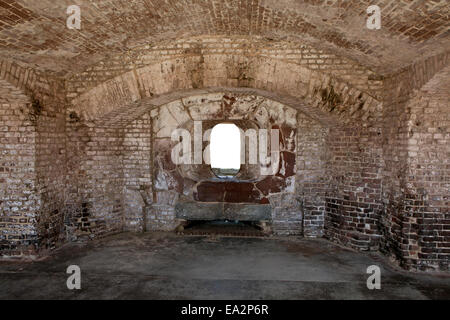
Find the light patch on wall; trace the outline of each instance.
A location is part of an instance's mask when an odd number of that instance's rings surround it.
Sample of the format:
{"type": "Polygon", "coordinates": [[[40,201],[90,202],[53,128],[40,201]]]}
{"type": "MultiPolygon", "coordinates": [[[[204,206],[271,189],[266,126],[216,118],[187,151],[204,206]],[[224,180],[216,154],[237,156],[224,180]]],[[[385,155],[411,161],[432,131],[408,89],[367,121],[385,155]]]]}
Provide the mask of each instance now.
{"type": "Polygon", "coordinates": [[[212,130],[210,144],[210,151],[211,167],[216,174],[220,177],[234,176],[239,171],[241,164],[241,134],[239,129],[236,125],[228,123],[223,123],[215,126],[212,130]]]}

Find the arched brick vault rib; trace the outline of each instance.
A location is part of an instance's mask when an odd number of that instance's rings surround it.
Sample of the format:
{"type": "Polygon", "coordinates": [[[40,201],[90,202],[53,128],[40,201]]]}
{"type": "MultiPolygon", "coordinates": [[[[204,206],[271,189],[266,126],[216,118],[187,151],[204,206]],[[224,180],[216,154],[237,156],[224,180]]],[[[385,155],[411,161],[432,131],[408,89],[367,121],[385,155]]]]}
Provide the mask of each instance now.
{"type": "Polygon", "coordinates": [[[0,100],[4,103],[17,103],[15,104],[22,103],[27,104],[31,102],[30,98],[24,91],[8,81],[0,78],[0,86],[3,90],[2,91],[2,95],[0,96],[0,100]],[[8,93],[4,92],[8,89],[8,93]]]}
{"type": "Polygon", "coordinates": [[[14,62],[0,61],[0,78],[16,87],[27,100],[27,116],[32,120],[25,132],[32,130],[35,134],[34,140],[25,142],[27,147],[32,146],[32,151],[33,158],[32,169],[35,174],[33,178],[35,182],[32,193],[39,201],[36,207],[39,213],[32,223],[37,229],[39,245],[52,247],[58,236],[59,231],[63,223],[62,216],[64,209],[66,162],[65,151],[65,97],[64,82],[59,79],[51,77],[31,68],[24,67],[14,62]]]}
{"type": "Polygon", "coordinates": [[[65,85],[63,79],[56,78],[40,72],[35,69],[23,66],[15,62],[4,60],[0,60],[0,79],[4,79],[24,92],[29,97],[32,99],[39,99],[42,104],[53,104],[57,100],[60,102],[65,99],[65,85]]]}
{"type": "MultiPolygon", "coordinates": [[[[286,95],[278,96],[274,93],[263,90],[250,88],[239,88],[209,87],[201,90],[195,89],[176,91],[169,93],[138,101],[129,105],[129,108],[118,108],[97,120],[96,124],[100,126],[123,125],[131,121],[137,116],[147,112],[149,108],[157,107],[166,102],[190,95],[196,95],[205,92],[212,92],[223,91],[236,92],[259,95],[272,99],[293,107],[306,113],[316,120],[324,124],[337,123],[337,117],[321,112],[311,107],[306,105],[305,101],[301,101],[295,97],[286,95]]],[[[444,53],[430,58],[410,66],[396,77],[392,77],[388,79],[389,86],[393,88],[397,85],[406,97],[409,97],[409,93],[427,84],[431,77],[441,70],[447,65],[450,58],[450,53],[444,53]]]]}
{"type": "Polygon", "coordinates": [[[177,39],[172,42],[164,41],[154,44],[141,46],[123,54],[110,57],[81,72],[67,78],[67,94],[71,99],[100,84],[135,68],[140,68],[172,59],[183,58],[187,56],[222,55],[241,55],[249,57],[267,57],[300,65],[308,69],[315,70],[328,74],[376,97],[380,97],[382,93],[382,77],[366,67],[353,61],[327,51],[318,49],[298,41],[270,41],[259,36],[203,36],[177,39]]]}
{"type": "Polygon", "coordinates": [[[447,66],[450,64],[450,51],[433,56],[410,65],[384,80],[384,88],[385,86],[383,101],[386,104],[403,102],[404,101],[410,99],[415,90],[419,90],[427,84],[435,75],[443,70],[447,66]]]}
{"type": "Polygon", "coordinates": [[[303,113],[313,120],[328,128],[334,127],[339,124],[339,119],[335,116],[331,114],[327,114],[318,109],[307,105],[294,97],[285,95],[278,95],[274,93],[259,89],[249,88],[213,87],[207,87],[209,88],[174,91],[149,98],[145,98],[129,106],[129,108],[121,108],[111,112],[94,121],[93,124],[96,127],[106,127],[111,128],[113,127],[124,128],[132,122],[152,110],[177,100],[189,97],[205,95],[205,94],[222,92],[241,95],[251,95],[263,97],[278,102],[295,109],[303,113]]]}
{"type": "Polygon", "coordinates": [[[15,63],[0,60],[0,79],[6,81],[18,89],[22,91],[23,95],[29,96],[32,91],[34,80],[35,74],[30,69],[21,67],[15,63]]]}
{"type": "Polygon", "coordinates": [[[30,99],[24,91],[4,79],[0,79],[0,210],[0,258],[5,254],[12,252],[18,247],[29,249],[25,244],[33,244],[36,238],[36,227],[33,222],[36,218],[40,199],[35,195],[36,184],[36,172],[35,168],[36,154],[35,144],[36,138],[36,128],[32,125],[31,116],[30,99]]]}
{"type": "Polygon", "coordinates": [[[433,61],[423,63],[404,72],[395,82],[401,89],[400,93],[393,87],[399,97],[391,105],[386,104],[386,121],[384,132],[386,139],[383,144],[386,171],[384,181],[384,196],[386,200],[385,211],[381,220],[384,236],[382,248],[398,257],[404,266],[410,268],[426,268],[422,259],[428,259],[429,266],[447,265],[449,260],[447,246],[442,239],[445,239],[445,232],[448,228],[448,153],[449,149],[448,136],[449,119],[448,114],[448,101],[450,66],[444,68],[432,76],[428,76],[424,66],[432,67],[436,65],[433,61]],[[406,84],[417,84],[412,88],[407,85],[400,86],[401,80],[406,84]]]}
{"type": "Polygon", "coordinates": [[[273,92],[281,96],[288,96],[303,102],[314,109],[320,110],[325,114],[331,114],[343,123],[358,121],[369,123],[379,117],[382,107],[381,102],[368,94],[330,76],[298,65],[266,57],[249,57],[237,55],[206,55],[173,59],[127,72],[94,88],[72,100],[69,112],[74,112],[83,119],[92,121],[97,120],[110,113],[121,109],[126,110],[140,100],[175,91],[211,87],[240,87],[253,88],[273,92]]]}

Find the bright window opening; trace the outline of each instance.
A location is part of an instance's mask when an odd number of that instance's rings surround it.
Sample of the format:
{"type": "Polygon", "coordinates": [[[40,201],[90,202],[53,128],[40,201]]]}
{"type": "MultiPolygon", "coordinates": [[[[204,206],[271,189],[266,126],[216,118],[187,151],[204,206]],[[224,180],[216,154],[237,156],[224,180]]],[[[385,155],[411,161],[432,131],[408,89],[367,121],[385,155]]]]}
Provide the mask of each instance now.
{"type": "Polygon", "coordinates": [[[239,128],[233,124],[222,123],[217,125],[212,129],[210,141],[210,153],[211,167],[214,173],[220,178],[229,178],[234,176],[239,172],[241,165],[241,137],[239,128]]]}

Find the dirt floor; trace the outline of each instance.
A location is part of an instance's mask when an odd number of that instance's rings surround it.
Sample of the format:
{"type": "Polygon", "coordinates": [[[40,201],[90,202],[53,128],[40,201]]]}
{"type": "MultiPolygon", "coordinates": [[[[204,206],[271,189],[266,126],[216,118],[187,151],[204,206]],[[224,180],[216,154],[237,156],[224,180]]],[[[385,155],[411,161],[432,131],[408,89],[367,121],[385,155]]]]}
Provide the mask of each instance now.
{"type": "Polygon", "coordinates": [[[156,233],[136,234],[124,233],[86,244],[68,244],[44,260],[31,262],[18,262],[6,261],[0,262],[0,299],[297,299],[450,299],[450,275],[420,274],[403,271],[395,267],[383,256],[377,253],[360,253],[338,246],[323,239],[283,238],[266,238],[176,235],[172,233],[156,233]],[[78,265],[81,270],[81,290],[68,291],[66,281],[69,276],[66,271],[69,265],[78,265]],[[368,277],[367,268],[372,265],[381,267],[381,290],[368,290],[366,283],[368,277]]]}

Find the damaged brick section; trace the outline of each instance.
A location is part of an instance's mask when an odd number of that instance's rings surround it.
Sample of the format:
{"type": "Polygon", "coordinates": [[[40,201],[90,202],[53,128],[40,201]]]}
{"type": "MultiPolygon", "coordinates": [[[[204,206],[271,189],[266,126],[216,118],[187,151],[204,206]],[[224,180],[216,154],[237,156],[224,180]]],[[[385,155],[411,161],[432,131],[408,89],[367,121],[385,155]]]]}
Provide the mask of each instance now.
{"type": "MultiPolygon", "coordinates": [[[[161,106],[151,112],[153,132],[155,139],[154,148],[154,173],[155,179],[154,192],[176,194],[177,202],[172,204],[173,208],[183,203],[190,207],[192,202],[198,202],[197,208],[203,203],[258,204],[262,206],[270,204],[270,199],[284,193],[293,195],[295,191],[296,159],[296,136],[297,110],[261,96],[220,91],[212,93],[196,95],[180,99],[161,106]],[[171,133],[178,128],[185,128],[194,137],[194,121],[202,122],[203,132],[222,122],[232,122],[244,131],[252,129],[278,130],[280,139],[280,160],[273,175],[267,176],[262,176],[259,164],[249,164],[249,157],[250,149],[249,140],[246,140],[246,163],[242,164],[239,173],[230,181],[217,179],[208,163],[174,166],[171,159],[172,149],[176,143],[171,141],[171,133]]],[[[289,227],[291,220],[302,221],[302,212],[300,208],[295,206],[285,207],[286,214],[274,223],[274,232],[281,230],[286,234],[298,234],[302,232],[300,223],[294,228],[289,227]]],[[[189,213],[184,212],[182,217],[189,218],[189,213]]],[[[209,143],[204,142],[202,151],[209,143]]],[[[152,215],[147,221],[156,218],[152,215]]],[[[157,199],[153,206],[159,204],[157,199]]],[[[193,212],[193,216],[198,214],[193,212]]]]}

